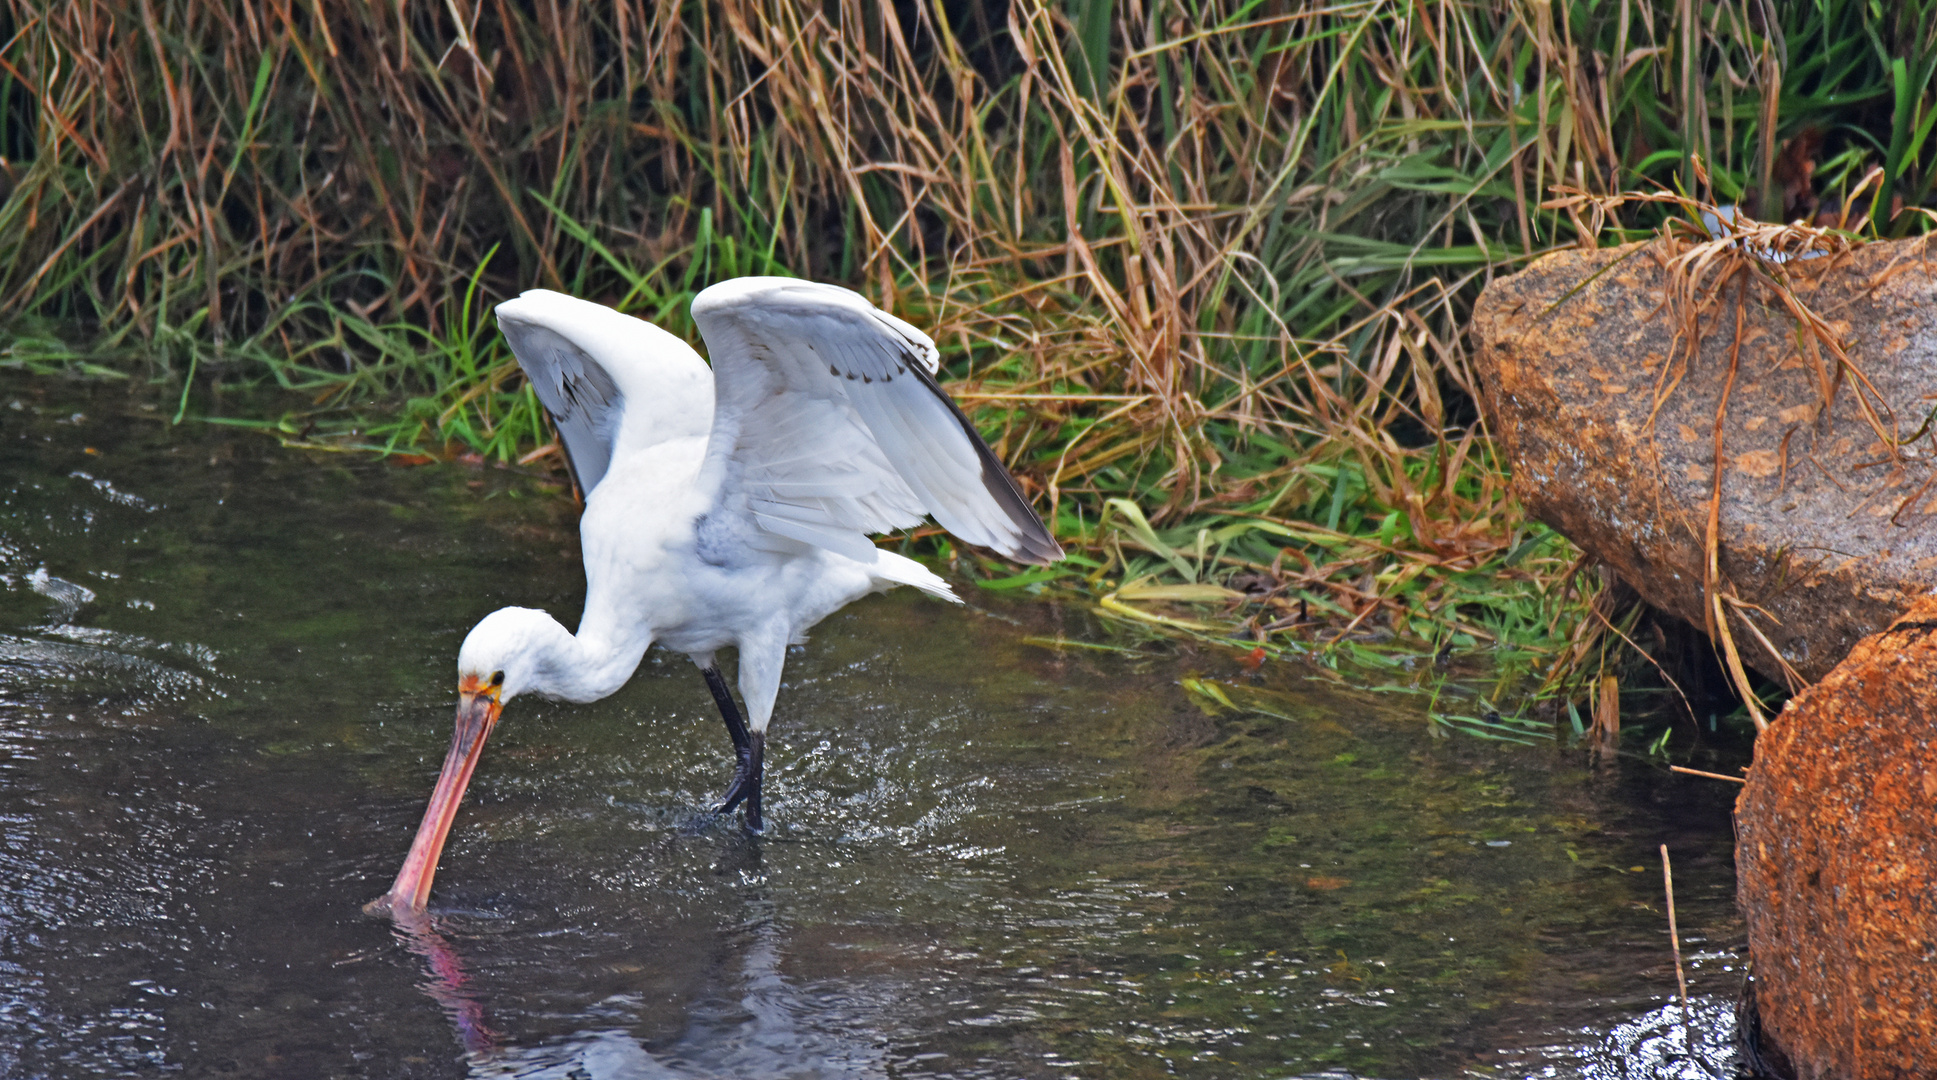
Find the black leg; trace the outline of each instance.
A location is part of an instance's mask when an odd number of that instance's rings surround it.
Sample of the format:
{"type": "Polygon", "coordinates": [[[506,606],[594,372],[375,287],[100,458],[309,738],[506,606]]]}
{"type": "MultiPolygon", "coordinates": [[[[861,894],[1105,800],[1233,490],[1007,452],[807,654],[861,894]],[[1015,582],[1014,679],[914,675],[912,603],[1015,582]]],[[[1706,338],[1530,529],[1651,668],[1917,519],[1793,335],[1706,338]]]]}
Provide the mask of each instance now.
{"type": "Polygon", "coordinates": [[[700,669],[720,711],[736,750],[744,752],[750,741],[750,736],[729,689],[716,665],[710,665],[700,669]]]}
{"type": "Polygon", "coordinates": [[[756,832],[762,830],[761,802],[764,752],[764,733],[749,732],[722,676],[716,666],[707,666],[702,672],[720,710],[736,751],[737,762],[733,777],[722,800],[715,808],[716,813],[727,813],[744,802],[746,827],[756,832]]]}

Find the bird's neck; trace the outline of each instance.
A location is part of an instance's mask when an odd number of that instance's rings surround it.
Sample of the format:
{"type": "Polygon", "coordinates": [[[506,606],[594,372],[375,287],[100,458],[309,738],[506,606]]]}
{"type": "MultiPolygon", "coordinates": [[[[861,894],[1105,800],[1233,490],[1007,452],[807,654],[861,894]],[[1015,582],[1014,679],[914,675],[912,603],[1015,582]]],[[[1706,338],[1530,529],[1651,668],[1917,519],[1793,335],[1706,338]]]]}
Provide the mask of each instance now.
{"type": "Polygon", "coordinates": [[[612,635],[604,632],[602,627],[581,625],[579,634],[573,635],[555,622],[536,644],[537,678],[531,690],[545,696],[582,703],[598,700],[616,692],[633,675],[650,643],[650,637],[642,634],[612,635]]]}

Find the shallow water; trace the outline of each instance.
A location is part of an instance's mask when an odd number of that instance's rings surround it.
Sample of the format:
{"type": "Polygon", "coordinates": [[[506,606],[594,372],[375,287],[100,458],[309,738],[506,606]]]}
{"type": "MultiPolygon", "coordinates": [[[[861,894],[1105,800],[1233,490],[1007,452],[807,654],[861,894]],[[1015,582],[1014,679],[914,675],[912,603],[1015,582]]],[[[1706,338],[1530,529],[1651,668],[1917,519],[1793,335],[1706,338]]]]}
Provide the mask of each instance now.
{"type": "Polygon", "coordinates": [[[1114,640],[1083,611],[967,589],[967,611],[906,593],[869,599],[832,618],[790,660],[769,755],[769,834],[756,839],[699,812],[726,782],[729,748],[704,686],[685,658],[654,653],[624,692],[591,707],[518,700],[488,747],[438,876],[430,929],[409,934],[360,913],[402,860],[450,736],[454,650],[476,617],[511,602],[574,616],[582,587],[568,505],[533,479],[497,470],[390,467],[366,458],[303,454],[210,426],[172,428],[119,392],[11,382],[0,395],[0,957],[0,1076],[803,1077],[1726,1076],[1741,931],[1733,913],[1728,788],[1631,762],[1591,771],[1577,752],[1429,737],[1418,699],[1353,692],[1290,664],[1248,681],[1232,656],[1144,644],[1137,656],[1041,643],[1114,640]],[[1670,844],[1693,1003],[1686,1018],[1674,999],[1656,844],[1670,844]],[[1222,681],[1276,714],[1205,715],[1178,684],[1186,676],[1222,681]]]}

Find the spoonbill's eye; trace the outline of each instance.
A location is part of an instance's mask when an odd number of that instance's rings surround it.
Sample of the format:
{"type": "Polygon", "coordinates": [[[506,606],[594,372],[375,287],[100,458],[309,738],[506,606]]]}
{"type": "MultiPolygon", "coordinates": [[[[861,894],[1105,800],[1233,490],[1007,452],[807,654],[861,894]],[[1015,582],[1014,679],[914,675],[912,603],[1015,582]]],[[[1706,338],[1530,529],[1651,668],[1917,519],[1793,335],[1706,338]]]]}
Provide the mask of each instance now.
{"type": "Polygon", "coordinates": [[[502,686],[505,680],[505,673],[501,670],[493,673],[490,680],[490,684],[495,687],[502,686]]]}

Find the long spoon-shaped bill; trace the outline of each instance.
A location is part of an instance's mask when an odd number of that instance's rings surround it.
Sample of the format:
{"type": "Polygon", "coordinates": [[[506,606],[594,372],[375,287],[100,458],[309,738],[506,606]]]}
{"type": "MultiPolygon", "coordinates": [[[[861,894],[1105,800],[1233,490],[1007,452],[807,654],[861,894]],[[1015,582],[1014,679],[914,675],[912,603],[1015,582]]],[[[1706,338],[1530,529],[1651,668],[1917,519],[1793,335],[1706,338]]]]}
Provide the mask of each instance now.
{"type": "Polygon", "coordinates": [[[485,743],[500,714],[501,705],[490,693],[467,690],[461,692],[452,744],[412,847],[389,892],[364,907],[367,914],[413,915],[424,911],[438,862],[459,805],[485,743]]]}

